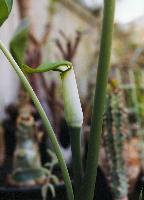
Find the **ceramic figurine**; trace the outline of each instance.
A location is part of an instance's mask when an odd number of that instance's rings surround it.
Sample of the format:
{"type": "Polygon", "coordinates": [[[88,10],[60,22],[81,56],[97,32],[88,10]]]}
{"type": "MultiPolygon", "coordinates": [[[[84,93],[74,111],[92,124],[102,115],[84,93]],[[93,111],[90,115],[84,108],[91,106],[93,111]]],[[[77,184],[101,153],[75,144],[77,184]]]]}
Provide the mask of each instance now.
{"type": "Polygon", "coordinates": [[[39,184],[43,184],[46,178],[44,173],[42,169],[40,158],[38,143],[36,135],[38,133],[33,116],[32,116],[29,105],[25,105],[20,108],[19,113],[17,120],[16,137],[17,141],[16,146],[14,153],[13,166],[13,170],[12,174],[10,178],[10,182],[12,185],[21,186],[33,186],[39,184]]]}

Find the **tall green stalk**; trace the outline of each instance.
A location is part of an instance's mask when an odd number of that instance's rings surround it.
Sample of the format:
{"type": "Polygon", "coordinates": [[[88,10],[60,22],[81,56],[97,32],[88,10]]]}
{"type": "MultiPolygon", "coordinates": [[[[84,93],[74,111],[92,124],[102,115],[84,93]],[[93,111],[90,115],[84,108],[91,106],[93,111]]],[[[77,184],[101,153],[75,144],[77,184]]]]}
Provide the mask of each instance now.
{"type": "Polygon", "coordinates": [[[79,127],[69,127],[70,135],[71,144],[72,156],[73,173],[74,181],[75,200],[79,200],[78,195],[82,182],[83,172],[82,160],[81,151],[81,128],[79,127]]]}
{"type": "Polygon", "coordinates": [[[27,91],[31,97],[39,113],[44,124],[50,139],[52,144],[53,144],[54,150],[57,156],[62,172],[66,188],[68,197],[69,200],[74,200],[74,198],[72,186],[68,171],[66,165],[65,161],[61,152],[61,150],[51,125],[40,103],[32,88],[27,79],[15,61],[9,52],[0,40],[0,48],[5,55],[7,59],[8,59],[10,63],[13,67],[27,91]]]}
{"type": "Polygon", "coordinates": [[[101,43],[99,60],[98,67],[96,83],[93,112],[92,117],[91,124],[91,128],[89,142],[87,160],[86,165],[86,169],[83,184],[80,197],[81,200],[93,200],[97,172],[98,162],[99,153],[101,136],[103,119],[104,107],[107,84],[110,62],[111,50],[112,42],[113,28],[114,18],[115,4],[115,0],[104,0],[104,12],[103,21],[102,32],[101,43]]]}

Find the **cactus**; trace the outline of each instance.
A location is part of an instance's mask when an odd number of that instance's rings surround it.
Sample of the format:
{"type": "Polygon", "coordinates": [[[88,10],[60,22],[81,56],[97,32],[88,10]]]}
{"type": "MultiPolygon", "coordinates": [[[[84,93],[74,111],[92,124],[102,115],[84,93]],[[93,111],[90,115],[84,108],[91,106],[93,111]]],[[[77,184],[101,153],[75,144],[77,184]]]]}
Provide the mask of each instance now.
{"type": "Polygon", "coordinates": [[[135,68],[134,71],[135,81],[136,93],[138,101],[138,112],[140,120],[139,136],[140,138],[139,146],[140,150],[140,156],[142,167],[143,172],[144,170],[144,142],[143,144],[144,136],[144,130],[143,132],[144,124],[144,89],[143,82],[144,70],[137,66],[136,70],[135,68]]]}
{"type": "Polygon", "coordinates": [[[124,108],[124,104],[123,95],[121,90],[114,86],[110,85],[108,95],[107,93],[106,100],[105,113],[103,131],[104,129],[104,146],[107,160],[108,170],[108,176],[110,180],[110,187],[115,200],[126,199],[127,199],[128,186],[125,171],[125,164],[123,155],[124,143],[127,131],[126,126],[126,113],[123,108],[124,108]]]}
{"type": "Polygon", "coordinates": [[[124,67],[121,73],[121,79],[124,78],[121,81],[121,87],[124,92],[124,96],[126,103],[125,107],[126,106],[127,107],[128,115],[130,126],[130,128],[129,126],[131,136],[137,136],[139,135],[139,131],[141,123],[141,119],[139,115],[139,104],[137,94],[137,90],[135,82],[135,78],[134,74],[133,69],[131,69],[126,67],[125,69],[124,67]]]}

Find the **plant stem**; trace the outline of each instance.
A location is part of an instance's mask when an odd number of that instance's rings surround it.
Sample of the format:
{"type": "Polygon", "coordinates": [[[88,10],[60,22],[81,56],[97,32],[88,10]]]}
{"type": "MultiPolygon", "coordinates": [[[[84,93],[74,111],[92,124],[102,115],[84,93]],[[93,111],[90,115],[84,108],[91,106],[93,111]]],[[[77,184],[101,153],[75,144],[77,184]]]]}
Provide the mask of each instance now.
{"type": "Polygon", "coordinates": [[[5,55],[8,60],[13,67],[26,89],[33,101],[39,113],[44,124],[50,139],[52,144],[53,144],[54,150],[57,156],[62,172],[66,188],[68,197],[69,200],[74,200],[74,198],[72,186],[71,182],[67,168],[66,164],[64,159],[59,145],[56,137],[53,130],[51,125],[40,103],[37,97],[27,79],[15,61],[11,55],[2,42],[1,40],[0,42],[0,48],[5,55]]]}
{"type": "Polygon", "coordinates": [[[80,195],[81,200],[93,200],[95,186],[97,171],[98,164],[98,160],[100,145],[101,134],[102,130],[103,116],[105,99],[107,84],[111,52],[112,40],[113,30],[114,16],[115,4],[115,0],[104,0],[104,10],[103,23],[102,30],[101,43],[99,59],[97,75],[95,93],[93,112],[92,117],[91,124],[91,128],[89,142],[87,159],[86,166],[86,170],[85,174],[82,188],[81,193],[81,197],[80,195]]]}
{"type": "Polygon", "coordinates": [[[73,171],[74,181],[75,195],[75,199],[79,200],[78,199],[78,192],[79,192],[82,181],[83,171],[82,163],[81,150],[81,128],[79,127],[69,127],[70,133],[71,144],[72,156],[73,171]]]}

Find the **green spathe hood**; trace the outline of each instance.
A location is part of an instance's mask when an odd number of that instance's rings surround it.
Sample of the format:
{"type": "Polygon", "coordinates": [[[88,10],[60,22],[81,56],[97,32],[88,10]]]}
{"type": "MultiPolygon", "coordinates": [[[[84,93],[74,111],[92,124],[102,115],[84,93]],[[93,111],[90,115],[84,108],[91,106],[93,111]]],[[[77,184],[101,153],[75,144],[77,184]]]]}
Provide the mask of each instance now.
{"type": "Polygon", "coordinates": [[[64,108],[65,118],[67,123],[69,127],[81,127],[83,122],[83,114],[77,86],[74,70],[72,65],[73,64],[67,61],[58,61],[60,62],[51,63],[47,63],[43,64],[36,68],[32,68],[26,65],[23,65],[22,70],[27,73],[31,74],[36,73],[46,72],[51,71],[51,70],[60,72],[62,83],[62,91],[64,103],[64,108]]]}

